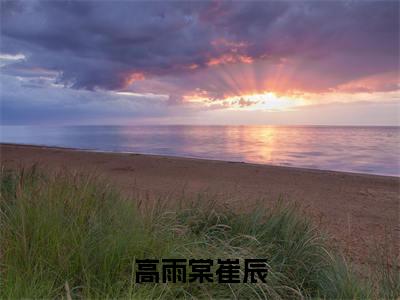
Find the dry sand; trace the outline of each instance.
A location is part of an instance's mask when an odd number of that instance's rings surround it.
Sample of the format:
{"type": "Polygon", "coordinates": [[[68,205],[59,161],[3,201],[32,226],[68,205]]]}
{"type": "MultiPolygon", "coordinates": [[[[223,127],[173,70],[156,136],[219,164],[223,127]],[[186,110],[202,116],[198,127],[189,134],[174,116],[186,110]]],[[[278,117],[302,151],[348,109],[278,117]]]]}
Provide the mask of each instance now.
{"type": "Polygon", "coordinates": [[[358,263],[365,263],[369,258],[370,252],[388,242],[392,249],[399,249],[399,206],[400,178],[394,177],[368,175],[251,164],[194,159],[132,154],[90,152],[68,149],[2,144],[0,146],[1,166],[13,167],[38,163],[43,167],[51,170],[62,168],[74,170],[95,171],[105,176],[126,194],[139,191],[151,197],[167,194],[181,196],[183,192],[189,198],[205,191],[239,210],[250,206],[256,202],[262,201],[266,205],[271,205],[281,197],[286,201],[294,201],[300,203],[305,210],[321,228],[330,234],[332,242],[340,247],[346,255],[358,263]]]}

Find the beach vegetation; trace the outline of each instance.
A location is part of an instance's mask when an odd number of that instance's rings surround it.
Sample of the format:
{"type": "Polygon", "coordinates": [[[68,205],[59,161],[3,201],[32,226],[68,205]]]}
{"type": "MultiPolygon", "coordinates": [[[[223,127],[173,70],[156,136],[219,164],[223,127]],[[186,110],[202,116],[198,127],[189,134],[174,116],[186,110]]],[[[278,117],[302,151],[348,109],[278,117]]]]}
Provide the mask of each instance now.
{"type": "Polygon", "coordinates": [[[0,298],[130,298],[134,299],[171,298],[299,299],[306,298],[338,298],[343,299],[394,298],[399,295],[399,272],[388,267],[367,278],[358,275],[344,258],[328,246],[327,237],[303,214],[298,206],[279,203],[273,208],[257,207],[246,212],[239,212],[219,204],[211,198],[201,195],[197,198],[170,204],[163,198],[153,201],[125,198],[111,185],[97,176],[64,171],[48,175],[33,167],[19,171],[1,169],[0,225],[0,298]],[[199,258],[216,260],[220,258],[266,258],[268,262],[268,275],[265,282],[232,284],[187,282],[171,283],[135,283],[136,259],[199,258]]]}

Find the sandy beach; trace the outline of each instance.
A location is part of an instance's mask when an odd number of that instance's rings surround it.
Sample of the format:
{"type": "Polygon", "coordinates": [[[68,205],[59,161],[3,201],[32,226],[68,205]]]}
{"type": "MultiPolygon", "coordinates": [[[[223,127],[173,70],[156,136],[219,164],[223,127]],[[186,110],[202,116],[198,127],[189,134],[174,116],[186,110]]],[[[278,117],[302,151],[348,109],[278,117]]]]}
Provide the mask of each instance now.
{"type": "Polygon", "coordinates": [[[379,176],[272,166],[220,161],[133,154],[90,152],[68,149],[34,146],[1,144],[0,149],[2,167],[11,167],[28,166],[38,162],[40,167],[50,170],[64,169],[98,173],[110,181],[125,194],[143,193],[150,199],[158,196],[181,197],[183,193],[188,198],[195,197],[200,193],[206,193],[240,210],[246,210],[258,201],[268,206],[281,199],[299,203],[306,213],[310,215],[317,224],[330,235],[332,242],[340,247],[346,256],[359,263],[366,262],[375,248],[387,243],[398,249],[399,243],[399,202],[400,178],[385,176],[379,176]]]}

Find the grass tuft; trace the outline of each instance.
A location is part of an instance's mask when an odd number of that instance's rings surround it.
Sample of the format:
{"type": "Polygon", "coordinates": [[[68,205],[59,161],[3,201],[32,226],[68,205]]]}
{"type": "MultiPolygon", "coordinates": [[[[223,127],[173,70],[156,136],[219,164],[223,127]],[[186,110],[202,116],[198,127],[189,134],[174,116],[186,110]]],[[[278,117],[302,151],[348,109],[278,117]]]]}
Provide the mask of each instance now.
{"type": "Polygon", "coordinates": [[[370,282],[360,280],[342,258],[336,257],[326,245],[325,238],[308,219],[299,214],[297,206],[286,206],[281,203],[272,209],[258,208],[248,213],[238,214],[226,208],[222,208],[211,199],[182,202],[173,209],[167,209],[162,200],[147,209],[143,209],[143,199],[124,199],[111,187],[90,175],[60,173],[50,177],[44,175],[35,168],[17,171],[1,170],[0,221],[0,298],[37,298],[64,297],[68,299],[81,298],[221,298],[262,299],[313,298],[357,298],[361,299],[378,297],[395,298],[399,295],[399,273],[397,268],[381,268],[374,282],[380,282],[373,290],[370,282]],[[268,258],[269,270],[266,283],[248,284],[186,283],[168,284],[135,284],[135,260],[145,258],[241,258],[268,258]]]}

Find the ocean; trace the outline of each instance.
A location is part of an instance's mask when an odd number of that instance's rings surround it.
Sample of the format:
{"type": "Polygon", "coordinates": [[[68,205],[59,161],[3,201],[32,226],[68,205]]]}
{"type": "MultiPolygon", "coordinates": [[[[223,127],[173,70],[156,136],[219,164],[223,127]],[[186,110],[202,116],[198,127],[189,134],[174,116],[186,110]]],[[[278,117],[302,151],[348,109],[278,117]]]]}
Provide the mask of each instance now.
{"type": "Polygon", "coordinates": [[[65,147],[100,151],[125,152],[198,158],[306,168],[373,174],[400,176],[400,127],[354,127],[308,126],[188,126],[183,126],[0,126],[0,142],[65,147]]]}

